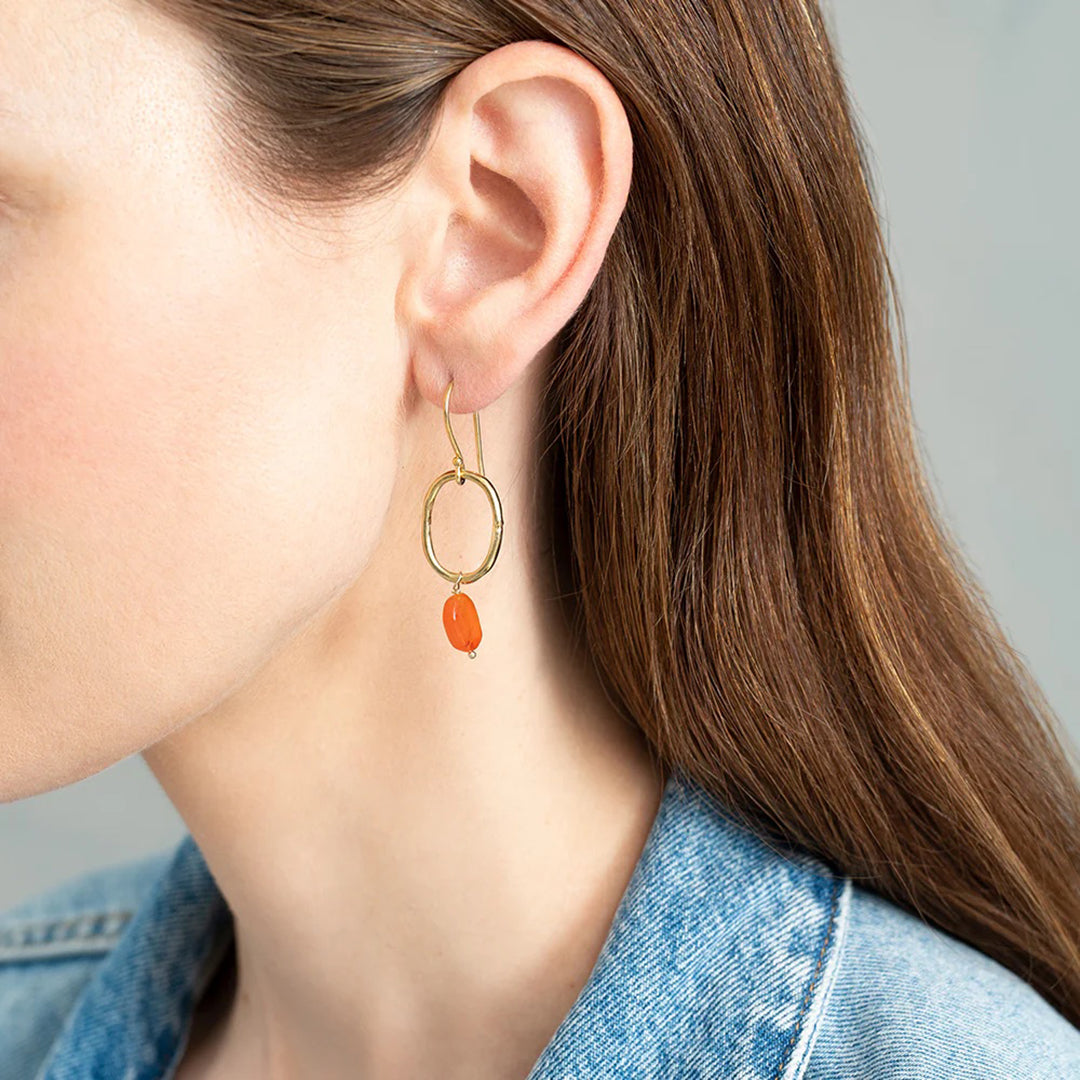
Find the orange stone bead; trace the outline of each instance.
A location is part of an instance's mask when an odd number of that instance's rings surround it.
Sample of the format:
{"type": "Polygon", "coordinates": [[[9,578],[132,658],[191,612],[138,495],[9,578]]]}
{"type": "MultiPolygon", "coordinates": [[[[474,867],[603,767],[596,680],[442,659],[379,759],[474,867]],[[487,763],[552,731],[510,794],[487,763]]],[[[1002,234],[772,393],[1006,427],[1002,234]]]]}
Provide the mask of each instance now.
{"type": "Polygon", "coordinates": [[[443,623],[450,643],[460,651],[471,652],[479,645],[482,635],[481,628],[476,607],[469,596],[459,592],[448,597],[443,607],[443,623]]]}

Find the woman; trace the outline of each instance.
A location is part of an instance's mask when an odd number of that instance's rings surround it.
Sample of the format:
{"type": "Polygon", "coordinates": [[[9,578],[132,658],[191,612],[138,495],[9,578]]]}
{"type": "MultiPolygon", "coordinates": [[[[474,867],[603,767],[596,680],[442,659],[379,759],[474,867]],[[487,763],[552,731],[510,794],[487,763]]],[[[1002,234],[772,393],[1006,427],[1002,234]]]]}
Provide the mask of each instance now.
{"type": "Polygon", "coordinates": [[[1080,793],[1058,729],[944,530],[921,477],[890,319],[892,287],[859,138],[819,11],[804,0],[567,4],[552,0],[52,0],[0,12],[4,254],[0,293],[3,496],[3,796],[8,802],[67,784],[140,751],[191,831],[175,851],[86,874],[8,911],[0,922],[0,1076],[6,1077],[743,1077],[1080,1076],[1080,793]]]}

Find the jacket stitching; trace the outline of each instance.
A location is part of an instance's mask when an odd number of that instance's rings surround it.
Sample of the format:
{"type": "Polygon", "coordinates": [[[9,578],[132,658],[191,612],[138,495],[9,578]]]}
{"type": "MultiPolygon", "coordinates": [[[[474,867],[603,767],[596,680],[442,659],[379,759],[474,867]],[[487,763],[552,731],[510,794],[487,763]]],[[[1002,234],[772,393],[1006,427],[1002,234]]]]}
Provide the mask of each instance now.
{"type": "Polygon", "coordinates": [[[48,944],[91,940],[116,935],[133,915],[133,910],[112,910],[87,912],[77,916],[24,921],[0,928],[0,949],[18,949],[48,944]]]}
{"type": "Polygon", "coordinates": [[[775,1073],[775,1080],[780,1080],[796,1044],[814,988],[817,984],[825,955],[836,921],[839,895],[844,879],[834,877],[832,890],[829,921],[818,955],[817,962],[810,982],[805,992],[795,1024],[784,1054],[775,1073]]]}

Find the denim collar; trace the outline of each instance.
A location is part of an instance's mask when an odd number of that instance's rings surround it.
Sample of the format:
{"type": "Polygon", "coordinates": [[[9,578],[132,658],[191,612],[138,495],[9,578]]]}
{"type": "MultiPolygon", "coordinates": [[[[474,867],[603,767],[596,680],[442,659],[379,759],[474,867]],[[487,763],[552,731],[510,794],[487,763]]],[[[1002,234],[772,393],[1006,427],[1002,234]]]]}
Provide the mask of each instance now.
{"type": "MultiPolygon", "coordinates": [[[[804,852],[772,846],[723,809],[710,794],[676,769],[671,773],[655,819],[589,978],[530,1072],[527,1080],[562,1080],[573,1075],[624,1078],[723,1075],[736,1080],[794,1080],[803,1073],[837,965],[851,892],[851,882],[804,852]]],[[[182,840],[118,940],[92,976],[35,1080],[166,1080],[174,1075],[189,1035],[194,1006],[233,938],[233,916],[190,832],[182,840]]]]}

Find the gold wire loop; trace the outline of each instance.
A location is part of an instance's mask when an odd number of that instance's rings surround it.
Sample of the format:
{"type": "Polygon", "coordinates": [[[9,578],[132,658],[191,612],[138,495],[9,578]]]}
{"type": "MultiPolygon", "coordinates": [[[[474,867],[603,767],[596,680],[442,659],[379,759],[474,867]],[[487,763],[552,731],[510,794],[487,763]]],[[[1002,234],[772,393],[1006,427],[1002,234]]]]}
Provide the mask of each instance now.
{"type": "Polygon", "coordinates": [[[503,528],[503,509],[497,490],[484,473],[480,421],[478,412],[473,413],[478,468],[476,472],[466,469],[460,446],[455,436],[450,418],[449,403],[454,383],[452,379],[445,392],[443,407],[445,428],[454,451],[453,468],[439,475],[429,487],[424,501],[422,527],[423,546],[429,563],[441,576],[453,583],[453,591],[457,592],[461,585],[478,580],[492,568],[501,547],[503,528]],[[431,521],[434,502],[443,485],[452,480],[460,485],[468,481],[476,482],[487,494],[493,517],[493,525],[488,550],[481,564],[472,572],[450,571],[439,561],[434,551],[431,534],[431,521]]]}

